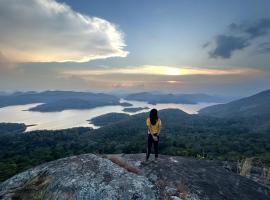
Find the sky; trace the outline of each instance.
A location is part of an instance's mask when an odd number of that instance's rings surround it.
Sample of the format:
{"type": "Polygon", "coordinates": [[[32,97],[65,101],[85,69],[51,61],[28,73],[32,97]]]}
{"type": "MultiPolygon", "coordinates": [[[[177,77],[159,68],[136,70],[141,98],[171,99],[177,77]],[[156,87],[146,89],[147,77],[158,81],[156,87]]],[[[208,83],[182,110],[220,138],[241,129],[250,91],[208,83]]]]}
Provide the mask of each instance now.
{"type": "Polygon", "coordinates": [[[113,92],[118,91],[132,92],[147,91],[154,91],[180,93],[204,93],[241,96],[248,95],[270,88],[270,1],[266,0],[219,0],[207,0],[203,1],[195,0],[117,0],[113,1],[105,0],[0,0],[0,90],[9,91],[26,90],[69,90],[113,92]]]}

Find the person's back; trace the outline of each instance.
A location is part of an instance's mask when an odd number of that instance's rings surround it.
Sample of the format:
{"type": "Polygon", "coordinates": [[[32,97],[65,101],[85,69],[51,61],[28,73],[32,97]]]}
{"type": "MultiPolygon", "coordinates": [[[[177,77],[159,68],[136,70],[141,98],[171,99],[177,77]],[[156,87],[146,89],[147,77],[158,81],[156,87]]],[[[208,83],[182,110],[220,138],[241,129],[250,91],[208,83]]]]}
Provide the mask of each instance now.
{"type": "Polygon", "coordinates": [[[152,109],[150,112],[150,114],[146,121],[146,124],[148,128],[148,146],[146,156],[146,160],[148,160],[151,152],[152,144],[154,144],[155,155],[155,159],[159,158],[158,157],[158,148],[159,136],[161,128],[161,121],[158,117],[158,113],[156,109],[152,109]]]}
{"type": "Polygon", "coordinates": [[[147,119],[146,125],[147,123],[148,130],[150,134],[155,135],[156,133],[159,134],[161,125],[161,120],[158,118],[157,122],[153,125],[152,123],[151,125],[151,121],[149,116],[147,119]]]}

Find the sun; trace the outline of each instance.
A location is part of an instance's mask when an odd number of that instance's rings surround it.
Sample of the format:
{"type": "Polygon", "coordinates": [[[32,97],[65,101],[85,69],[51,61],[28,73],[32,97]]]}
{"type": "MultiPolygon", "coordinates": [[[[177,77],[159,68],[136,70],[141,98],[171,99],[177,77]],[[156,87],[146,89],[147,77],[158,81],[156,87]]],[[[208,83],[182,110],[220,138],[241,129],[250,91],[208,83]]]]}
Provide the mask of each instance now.
{"type": "Polygon", "coordinates": [[[137,70],[140,72],[145,74],[149,74],[164,75],[175,76],[183,74],[181,73],[181,69],[180,68],[164,66],[145,66],[137,70]]]}
{"type": "Polygon", "coordinates": [[[181,70],[179,68],[171,67],[166,67],[164,75],[165,74],[166,75],[170,75],[174,76],[181,75],[181,70]]]}

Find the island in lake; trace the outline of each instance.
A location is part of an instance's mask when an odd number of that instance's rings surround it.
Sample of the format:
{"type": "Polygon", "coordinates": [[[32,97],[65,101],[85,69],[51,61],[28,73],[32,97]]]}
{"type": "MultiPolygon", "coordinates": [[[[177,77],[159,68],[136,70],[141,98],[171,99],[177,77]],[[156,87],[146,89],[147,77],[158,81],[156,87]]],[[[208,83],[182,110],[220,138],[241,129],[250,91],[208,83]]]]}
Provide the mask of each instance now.
{"type": "Polygon", "coordinates": [[[90,122],[96,126],[103,126],[115,123],[129,118],[130,115],[129,114],[121,113],[110,113],[102,115],[101,115],[90,120],[88,121],[90,122]]]}
{"type": "Polygon", "coordinates": [[[119,104],[124,107],[129,107],[134,105],[132,104],[127,102],[123,102],[119,104]]]}
{"type": "Polygon", "coordinates": [[[127,104],[119,103],[120,99],[116,96],[103,93],[82,92],[66,91],[46,91],[42,92],[18,92],[10,94],[11,95],[0,96],[0,107],[3,107],[15,105],[23,105],[35,103],[41,103],[41,104],[29,109],[30,111],[47,112],[52,112],[61,111],[69,109],[89,109],[94,108],[100,106],[117,105],[130,106],[127,104]]]}
{"type": "Polygon", "coordinates": [[[124,108],[123,111],[125,112],[129,112],[133,113],[143,110],[151,109],[148,107],[127,107],[129,108],[124,108]]]}

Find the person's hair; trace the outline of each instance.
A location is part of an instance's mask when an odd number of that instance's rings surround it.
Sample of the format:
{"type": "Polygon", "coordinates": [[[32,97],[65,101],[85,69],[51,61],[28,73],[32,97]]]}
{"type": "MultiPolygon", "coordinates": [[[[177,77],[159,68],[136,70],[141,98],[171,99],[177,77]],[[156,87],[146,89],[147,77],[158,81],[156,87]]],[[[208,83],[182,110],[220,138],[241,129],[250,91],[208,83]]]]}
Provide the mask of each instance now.
{"type": "Polygon", "coordinates": [[[152,125],[155,125],[158,119],[158,113],[157,109],[153,109],[150,111],[149,118],[150,116],[150,121],[152,125]]]}

